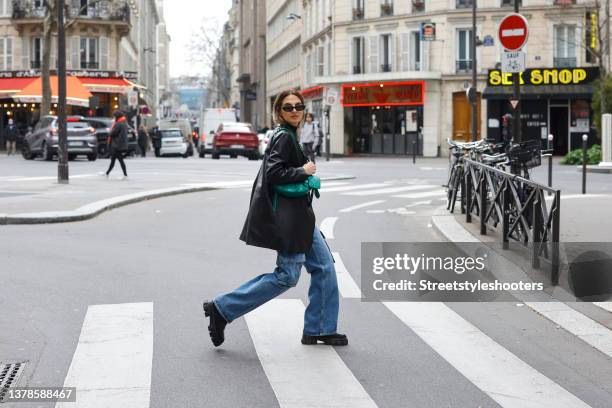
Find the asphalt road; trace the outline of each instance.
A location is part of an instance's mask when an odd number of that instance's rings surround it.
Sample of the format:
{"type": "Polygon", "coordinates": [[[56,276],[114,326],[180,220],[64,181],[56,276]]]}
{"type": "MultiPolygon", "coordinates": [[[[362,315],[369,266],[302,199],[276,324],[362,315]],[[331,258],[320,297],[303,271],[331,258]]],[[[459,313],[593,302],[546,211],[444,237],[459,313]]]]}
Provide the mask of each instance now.
{"type": "MultiPolygon", "coordinates": [[[[304,270],[299,284],[250,318],[240,318],[227,327],[225,344],[216,350],[209,341],[201,301],[230,290],[254,276],[274,270],[275,252],[246,246],[238,238],[247,209],[249,193],[244,187],[164,198],[117,209],[86,222],[52,225],[2,227],[0,286],[0,362],[28,361],[19,384],[31,386],[62,386],[68,378],[82,380],[82,395],[104,395],[96,401],[64,405],[72,407],[102,407],[106,398],[115,398],[113,407],[298,407],[313,406],[444,407],[575,407],[580,406],[609,407],[612,400],[612,313],[597,305],[572,305],[567,317],[583,316],[582,326],[560,323],[522,303],[482,303],[396,304],[368,302],[342,295],[339,330],[349,335],[349,347],[306,347],[299,345],[299,311],[308,301],[308,276],[304,270]],[[104,350],[104,356],[92,356],[91,351],[104,350]],[[338,402],[343,393],[353,397],[338,402]],[[105,346],[114,344],[125,345],[120,349],[105,346]]],[[[431,214],[443,204],[441,192],[446,170],[440,161],[416,164],[396,159],[337,160],[334,165],[358,179],[332,185],[314,205],[318,224],[332,237],[327,241],[353,282],[360,286],[361,242],[423,242],[444,240],[431,226],[431,214]]],[[[243,171],[247,161],[220,161],[243,171]]],[[[17,407],[50,407],[54,404],[18,403],[17,407]]]]}

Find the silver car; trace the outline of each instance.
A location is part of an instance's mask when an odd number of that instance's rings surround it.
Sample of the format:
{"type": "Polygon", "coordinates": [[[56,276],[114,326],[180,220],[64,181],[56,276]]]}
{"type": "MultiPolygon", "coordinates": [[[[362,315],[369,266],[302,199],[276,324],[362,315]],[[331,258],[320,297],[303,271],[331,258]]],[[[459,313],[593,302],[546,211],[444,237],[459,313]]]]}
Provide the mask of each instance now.
{"type": "MultiPolygon", "coordinates": [[[[51,161],[58,152],[58,121],[57,116],[44,116],[25,137],[22,152],[23,157],[28,160],[32,160],[37,156],[41,156],[44,160],[51,161]]],[[[82,117],[76,116],[67,118],[67,131],[68,153],[69,159],[73,159],[80,155],[84,155],[91,161],[97,160],[97,139],[94,128],[82,117]]]]}

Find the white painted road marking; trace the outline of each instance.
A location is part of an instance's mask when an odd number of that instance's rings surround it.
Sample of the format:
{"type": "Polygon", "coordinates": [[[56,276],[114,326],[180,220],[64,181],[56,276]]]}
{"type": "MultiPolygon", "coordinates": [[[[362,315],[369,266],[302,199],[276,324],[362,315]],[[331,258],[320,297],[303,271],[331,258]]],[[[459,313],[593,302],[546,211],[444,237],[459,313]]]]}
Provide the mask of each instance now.
{"type": "Polygon", "coordinates": [[[441,356],[470,381],[503,407],[530,408],[568,408],[589,407],[585,403],[553,381],[539,372],[490,338],[466,320],[442,303],[426,302],[383,302],[383,304],[441,356]]]}
{"type": "Polygon", "coordinates": [[[330,217],[323,219],[323,220],[320,225],[319,229],[327,239],[334,239],[334,227],[338,217],[330,217]]]}
{"type": "Polygon", "coordinates": [[[561,302],[524,302],[535,311],[542,315],[585,342],[610,357],[612,357],[612,331],[606,327],[561,302]]]}
{"type": "Polygon", "coordinates": [[[77,403],[58,403],[55,408],[99,408],[103,407],[124,408],[149,408],[153,349],[153,303],[132,303],[128,304],[94,305],[89,307],[83,324],[78,344],[65,380],[64,387],[77,387],[77,403]]]}
{"type": "Polygon", "coordinates": [[[612,312],[612,302],[593,302],[595,305],[610,312],[612,312]]]}
{"type": "Polygon", "coordinates": [[[403,198],[413,199],[416,198],[421,198],[437,196],[442,195],[446,195],[446,192],[443,190],[437,190],[439,191],[435,191],[416,193],[401,195],[395,195],[392,197],[403,198]]]}
{"type": "Polygon", "coordinates": [[[404,208],[409,208],[422,205],[429,205],[433,202],[430,200],[426,200],[428,201],[421,201],[409,204],[404,206],[404,208]]]}
{"type": "Polygon", "coordinates": [[[335,351],[333,347],[324,345],[306,346],[299,343],[303,330],[303,318],[305,307],[300,299],[274,299],[245,315],[247,325],[260,361],[281,408],[335,408],[340,407],[363,408],[376,408],[376,404],[335,351]]]}
{"type": "Polygon", "coordinates": [[[338,212],[345,213],[350,212],[354,210],[374,205],[380,204],[385,202],[385,200],[376,200],[378,201],[373,201],[364,203],[350,207],[341,210],[338,212]]]}
{"type": "Polygon", "coordinates": [[[343,195],[360,196],[374,195],[385,194],[389,194],[401,192],[406,191],[427,190],[428,189],[436,188],[438,186],[428,185],[413,185],[411,186],[395,187],[362,191],[342,193],[343,195]]]}
{"type": "Polygon", "coordinates": [[[362,295],[359,287],[351,276],[343,262],[339,253],[334,251],[332,254],[334,258],[335,262],[335,267],[338,283],[339,292],[343,298],[361,298],[362,295]]]}
{"type": "Polygon", "coordinates": [[[338,192],[356,190],[360,189],[375,188],[379,188],[389,186],[389,184],[381,183],[374,183],[372,184],[357,184],[345,186],[326,188],[323,183],[322,186],[321,192],[338,192]]]}

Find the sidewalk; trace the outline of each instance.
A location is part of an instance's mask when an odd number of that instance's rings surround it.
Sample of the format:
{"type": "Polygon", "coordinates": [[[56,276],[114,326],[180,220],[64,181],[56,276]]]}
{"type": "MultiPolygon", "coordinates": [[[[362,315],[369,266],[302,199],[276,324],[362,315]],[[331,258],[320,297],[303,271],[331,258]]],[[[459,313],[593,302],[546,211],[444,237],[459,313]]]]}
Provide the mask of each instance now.
{"type": "MultiPolygon", "coordinates": [[[[261,162],[241,163],[214,163],[215,168],[203,167],[204,161],[177,159],[151,161],[147,159],[127,159],[127,163],[129,176],[128,180],[120,180],[121,171],[118,163],[108,179],[104,175],[109,160],[102,160],[92,163],[82,161],[70,162],[70,184],[60,185],[57,181],[57,163],[25,162],[19,157],[10,157],[2,165],[23,166],[33,164],[24,170],[25,176],[0,176],[0,224],[33,224],[78,221],[89,219],[111,209],[142,201],[166,196],[226,188],[251,188],[261,162]]],[[[320,175],[323,181],[355,178],[349,175],[327,172],[324,165],[320,175]]]]}

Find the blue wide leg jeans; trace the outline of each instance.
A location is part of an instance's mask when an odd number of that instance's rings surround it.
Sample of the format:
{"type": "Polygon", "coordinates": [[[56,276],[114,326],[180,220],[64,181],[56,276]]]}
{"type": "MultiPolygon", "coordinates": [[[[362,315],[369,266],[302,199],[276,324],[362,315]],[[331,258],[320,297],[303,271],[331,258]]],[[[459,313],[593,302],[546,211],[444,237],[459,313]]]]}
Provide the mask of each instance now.
{"type": "Polygon", "coordinates": [[[274,272],[260,275],[248,281],[233,291],[216,297],[213,301],[222,316],[230,322],[274,298],[296,285],[299,279],[302,265],[311,276],[309,292],[309,303],[305,311],[303,333],[307,335],[326,335],[336,333],[339,308],[339,297],[337,281],[333,257],[319,229],[315,225],[312,246],[306,253],[277,253],[276,267],[274,272]]]}

